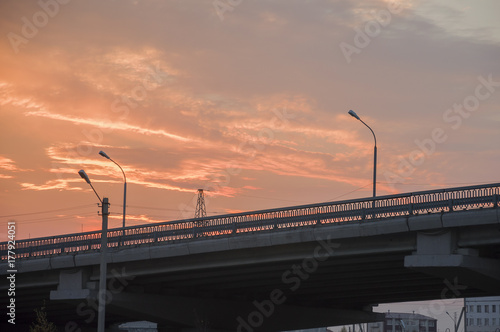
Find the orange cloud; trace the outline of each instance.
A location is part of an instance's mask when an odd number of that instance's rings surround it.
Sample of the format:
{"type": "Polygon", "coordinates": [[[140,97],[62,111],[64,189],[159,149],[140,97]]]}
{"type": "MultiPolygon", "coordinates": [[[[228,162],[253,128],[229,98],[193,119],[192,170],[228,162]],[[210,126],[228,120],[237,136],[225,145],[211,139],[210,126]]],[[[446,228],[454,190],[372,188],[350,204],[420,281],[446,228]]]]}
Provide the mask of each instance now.
{"type": "Polygon", "coordinates": [[[19,170],[15,163],[12,159],[1,156],[0,157],[0,169],[2,169],[10,171],[15,171],[19,170]]]}
{"type": "Polygon", "coordinates": [[[48,181],[44,184],[40,185],[36,185],[31,183],[19,183],[23,190],[33,190],[37,191],[56,190],[68,190],[72,191],[77,190],[82,190],[81,188],[68,185],[71,183],[82,182],[78,179],[57,179],[48,181]]]}
{"type": "Polygon", "coordinates": [[[53,113],[45,111],[29,111],[24,114],[28,116],[35,116],[70,122],[76,124],[90,125],[94,127],[110,130],[119,130],[128,131],[140,134],[161,136],[184,142],[192,141],[192,139],[178,135],[170,133],[164,130],[156,130],[133,125],[122,122],[117,122],[105,121],[94,119],[81,118],[77,117],[53,113]]]}

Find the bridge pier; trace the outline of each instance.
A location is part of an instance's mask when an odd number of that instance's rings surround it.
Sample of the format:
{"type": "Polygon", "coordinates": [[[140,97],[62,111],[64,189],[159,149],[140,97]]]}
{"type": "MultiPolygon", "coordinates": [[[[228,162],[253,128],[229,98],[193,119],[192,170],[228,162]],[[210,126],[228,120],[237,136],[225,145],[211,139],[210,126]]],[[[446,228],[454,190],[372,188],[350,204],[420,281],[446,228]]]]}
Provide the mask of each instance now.
{"type": "MultiPolygon", "coordinates": [[[[457,229],[450,228],[433,232],[421,232],[417,233],[417,250],[410,256],[406,256],[404,262],[405,267],[430,275],[439,277],[451,284],[457,284],[461,287],[471,287],[483,290],[489,292],[500,292],[500,260],[486,257],[481,257],[479,250],[473,248],[459,247],[459,234],[457,229]]],[[[445,293],[454,287],[449,286],[443,290],[442,298],[449,296],[445,293]]],[[[459,294],[454,294],[454,297],[459,297],[459,294]]],[[[459,291],[455,289],[455,293],[459,291]]]]}

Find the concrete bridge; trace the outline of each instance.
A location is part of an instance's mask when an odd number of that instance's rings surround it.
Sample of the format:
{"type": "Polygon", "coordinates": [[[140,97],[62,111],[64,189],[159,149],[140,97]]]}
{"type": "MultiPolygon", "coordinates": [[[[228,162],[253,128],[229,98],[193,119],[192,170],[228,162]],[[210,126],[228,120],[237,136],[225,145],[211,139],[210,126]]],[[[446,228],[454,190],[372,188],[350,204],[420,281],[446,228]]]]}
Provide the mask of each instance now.
{"type": "MultiPolygon", "coordinates": [[[[500,184],[485,185],[447,189],[257,211],[109,230],[106,320],[109,328],[118,323],[135,320],[148,320],[158,323],[160,331],[279,331],[375,321],[381,317],[371,310],[380,303],[500,295],[500,219],[498,207],[500,184]]],[[[45,304],[49,320],[57,324],[61,331],[94,331],[97,324],[97,293],[99,278],[100,232],[90,232],[16,241],[16,325],[34,321],[33,310],[45,304]]],[[[0,273],[4,279],[11,275],[7,260],[7,243],[1,243],[0,273]]],[[[2,281],[0,294],[3,309],[8,303],[8,283],[2,281]]],[[[10,327],[5,316],[1,323],[2,330],[10,327]]]]}

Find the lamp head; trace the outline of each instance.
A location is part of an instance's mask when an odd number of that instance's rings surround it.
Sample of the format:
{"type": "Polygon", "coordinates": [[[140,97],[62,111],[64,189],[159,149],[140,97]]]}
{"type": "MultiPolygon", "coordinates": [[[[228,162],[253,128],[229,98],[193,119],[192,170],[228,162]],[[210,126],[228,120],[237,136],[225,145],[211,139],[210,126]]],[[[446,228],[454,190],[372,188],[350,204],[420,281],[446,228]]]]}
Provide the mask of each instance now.
{"type": "Polygon", "coordinates": [[[91,184],[90,180],[88,176],[85,172],[84,170],[81,170],[78,172],[81,177],[89,184],[91,184]]]}
{"type": "Polygon", "coordinates": [[[108,159],[110,159],[110,158],[105,152],[101,150],[100,152],[99,150],[99,155],[100,155],[108,159]]]}
{"type": "Polygon", "coordinates": [[[349,114],[353,117],[357,119],[357,120],[361,120],[359,116],[352,110],[349,110],[348,113],[349,114]]]}

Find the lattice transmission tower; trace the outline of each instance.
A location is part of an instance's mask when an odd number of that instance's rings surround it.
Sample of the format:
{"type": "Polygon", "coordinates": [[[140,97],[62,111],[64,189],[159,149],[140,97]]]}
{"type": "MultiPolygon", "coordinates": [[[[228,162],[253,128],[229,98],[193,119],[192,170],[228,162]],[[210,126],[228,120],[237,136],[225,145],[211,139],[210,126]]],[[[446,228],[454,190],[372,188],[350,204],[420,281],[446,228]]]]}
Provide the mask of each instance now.
{"type": "Polygon", "coordinates": [[[195,218],[201,218],[206,217],[206,209],[204,195],[203,189],[198,189],[198,195],[196,208],[195,213],[195,218]]]}

